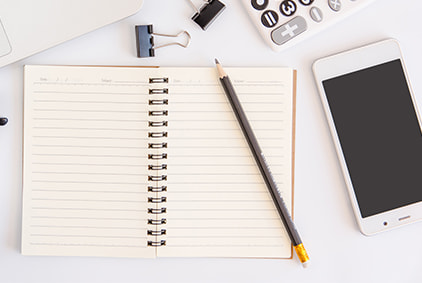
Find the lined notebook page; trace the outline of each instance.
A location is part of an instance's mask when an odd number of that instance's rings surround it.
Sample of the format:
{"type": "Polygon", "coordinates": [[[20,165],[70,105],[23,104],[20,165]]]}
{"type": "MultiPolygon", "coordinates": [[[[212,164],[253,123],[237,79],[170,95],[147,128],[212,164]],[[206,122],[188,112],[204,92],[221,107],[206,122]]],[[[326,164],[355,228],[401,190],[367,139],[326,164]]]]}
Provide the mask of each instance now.
{"type": "Polygon", "coordinates": [[[147,247],[147,200],[147,131],[148,88],[147,75],[153,69],[117,68],[71,67],[25,66],[24,139],[24,172],[22,253],[30,255],[121,256],[131,257],[136,256],[150,257],[155,256],[155,249],[147,247]]]}
{"type": "MultiPolygon", "coordinates": [[[[291,257],[291,247],[289,239],[231,108],[219,83],[215,68],[191,69],[161,69],[170,79],[168,141],[168,174],[166,246],[158,249],[158,256],[187,257],[193,256],[208,257],[291,257]]],[[[293,75],[292,69],[224,68],[231,78],[240,100],[263,150],[282,195],[290,210],[292,206],[292,173],[293,75]]]]}

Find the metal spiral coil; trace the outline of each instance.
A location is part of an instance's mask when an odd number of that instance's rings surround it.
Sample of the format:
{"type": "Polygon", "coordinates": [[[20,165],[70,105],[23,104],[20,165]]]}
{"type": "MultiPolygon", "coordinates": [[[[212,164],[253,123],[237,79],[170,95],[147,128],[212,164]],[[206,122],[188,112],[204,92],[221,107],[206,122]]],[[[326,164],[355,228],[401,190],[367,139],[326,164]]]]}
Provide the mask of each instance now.
{"type": "Polygon", "coordinates": [[[148,241],[148,246],[157,247],[164,246],[166,245],[166,241],[164,240],[160,240],[162,241],[148,241]]]}
{"type": "MultiPolygon", "coordinates": [[[[165,227],[167,220],[164,216],[167,212],[167,208],[162,205],[167,202],[167,197],[163,195],[167,190],[166,182],[168,165],[162,162],[167,159],[167,153],[164,151],[169,147],[167,142],[168,132],[164,129],[168,127],[168,121],[165,119],[169,114],[168,110],[159,108],[169,104],[169,99],[166,97],[169,93],[169,89],[164,87],[163,88],[154,86],[149,88],[149,94],[152,96],[149,100],[149,104],[154,108],[147,112],[149,117],[148,126],[152,129],[147,133],[150,140],[148,144],[148,159],[150,162],[148,165],[148,201],[151,207],[146,208],[150,217],[147,221],[148,225],[153,225],[157,228],[147,230],[147,236],[151,237],[147,240],[148,246],[157,247],[166,245],[166,241],[161,238],[167,233],[165,227]],[[161,226],[160,230],[157,226],[161,226]]],[[[150,78],[149,84],[164,84],[169,82],[169,78],[150,78]]]]}

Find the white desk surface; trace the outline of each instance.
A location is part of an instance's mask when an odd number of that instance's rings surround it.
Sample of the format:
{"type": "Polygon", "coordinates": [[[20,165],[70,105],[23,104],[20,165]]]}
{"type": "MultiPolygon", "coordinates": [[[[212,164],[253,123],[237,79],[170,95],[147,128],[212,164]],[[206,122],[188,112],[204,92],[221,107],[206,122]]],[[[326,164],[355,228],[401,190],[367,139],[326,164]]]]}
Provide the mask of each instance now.
{"type": "Polygon", "coordinates": [[[311,71],[311,64],[316,58],[389,37],[398,38],[402,48],[419,108],[422,104],[422,54],[421,21],[422,1],[406,0],[379,0],[364,10],[292,48],[282,53],[272,52],[263,42],[238,1],[223,0],[228,7],[205,33],[190,20],[193,10],[186,0],[146,0],[140,12],[131,17],[21,61],[0,69],[0,114],[9,117],[9,124],[0,130],[0,282],[103,282],[304,282],[422,282],[422,222],[371,237],[365,237],[360,233],[356,224],[311,71]],[[298,71],[296,162],[295,220],[312,260],[309,269],[303,269],[296,258],[289,260],[199,258],[157,259],[84,258],[70,257],[24,257],[20,253],[22,191],[21,172],[23,64],[70,64],[196,66],[214,66],[214,58],[218,58],[224,66],[292,66],[298,71]],[[156,32],[175,34],[181,30],[188,30],[192,36],[191,46],[187,49],[174,46],[156,50],[155,58],[141,59],[136,58],[134,25],[152,23],[156,32]]]}

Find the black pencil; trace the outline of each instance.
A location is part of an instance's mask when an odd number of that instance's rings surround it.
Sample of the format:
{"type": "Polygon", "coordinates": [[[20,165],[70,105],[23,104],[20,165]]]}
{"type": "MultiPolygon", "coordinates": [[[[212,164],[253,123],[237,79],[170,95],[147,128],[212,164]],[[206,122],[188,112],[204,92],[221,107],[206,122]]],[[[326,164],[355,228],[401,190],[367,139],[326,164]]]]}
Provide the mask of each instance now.
{"type": "Polygon", "coordinates": [[[294,224],[284,201],[278,192],[277,186],[269,169],[266,160],[255,136],[244,112],[229,78],[216,58],[215,60],[216,65],[220,79],[222,85],[235,114],[256,162],[274,202],[281,219],[284,224],[290,238],[297,254],[304,267],[306,267],[309,263],[309,258],[294,224]]]}

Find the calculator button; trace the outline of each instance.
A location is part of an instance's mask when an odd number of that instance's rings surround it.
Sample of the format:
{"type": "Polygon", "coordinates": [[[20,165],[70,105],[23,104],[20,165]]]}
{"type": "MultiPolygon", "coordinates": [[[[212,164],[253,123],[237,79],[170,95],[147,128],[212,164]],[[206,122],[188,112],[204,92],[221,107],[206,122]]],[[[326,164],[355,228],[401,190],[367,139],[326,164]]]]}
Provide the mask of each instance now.
{"type": "Polygon", "coordinates": [[[281,2],[280,7],[280,12],[285,16],[291,16],[296,12],[297,8],[296,3],[291,0],[285,0],[281,2]]]}
{"type": "Polygon", "coordinates": [[[297,16],[290,21],[282,25],[274,30],[271,34],[271,38],[274,43],[278,45],[281,45],[285,43],[303,32],[307,30],[307,24],[304,18],[300,16],[297,16]]]}
{"type": "Polygon", "coordinates": [[[314,1],[315,0],[299,0],[299,2],[303,5],[307,6],[312,4],[314,1]]]}
{"type": "Polygon", "coordinates": [[[261,17],[261,21],[264,26],[269,28],[274,27],[278,22],[278,18],[279,20],[278,14],[274,11],[270,10],[266,10],[261,17]]]}
{"type": "Polygon", "coordinates": [[[269,2],[269,0],[251,0],[251,3],[254,9],[255,8],[257,10],[263,10],[268,6],[269,2]]]}
{"type": "Polygon", "coordinates": [[[339,12],[342,6],[342,5],[340,0],[328,0],[328,4],[330,8],[334,11],[339,12]]]}
{"type": "Polygon", "coordinates": [[[323,19],[323,15],[322,11],[318,8],[316,7],[312,7],[310,11],[310,15],[313,21],[318,22],[318,23],[322,21],[323,19]]]}

